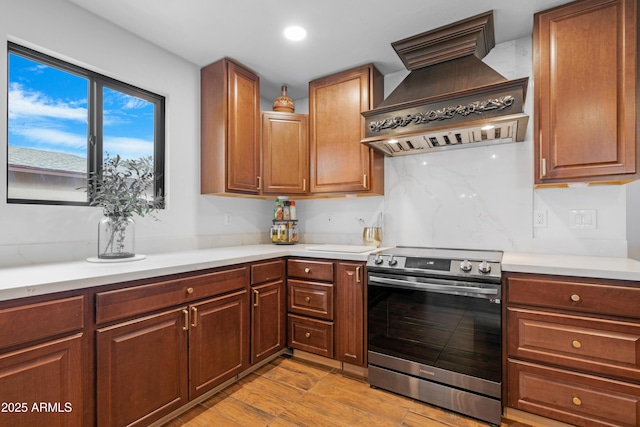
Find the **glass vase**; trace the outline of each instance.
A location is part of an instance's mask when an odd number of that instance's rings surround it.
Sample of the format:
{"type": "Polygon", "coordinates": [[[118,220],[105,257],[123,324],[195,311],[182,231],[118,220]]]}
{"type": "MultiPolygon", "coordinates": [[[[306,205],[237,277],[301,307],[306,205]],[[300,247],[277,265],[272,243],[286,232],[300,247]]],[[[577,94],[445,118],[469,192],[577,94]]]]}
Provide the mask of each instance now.
{"type": "Polygon", "coordinates": [[[134,257],[135,253],[135,223],[132,218],[120,216],[105,216],[99,221],[98,242],[98,259],[121,259],[134,257]]]}

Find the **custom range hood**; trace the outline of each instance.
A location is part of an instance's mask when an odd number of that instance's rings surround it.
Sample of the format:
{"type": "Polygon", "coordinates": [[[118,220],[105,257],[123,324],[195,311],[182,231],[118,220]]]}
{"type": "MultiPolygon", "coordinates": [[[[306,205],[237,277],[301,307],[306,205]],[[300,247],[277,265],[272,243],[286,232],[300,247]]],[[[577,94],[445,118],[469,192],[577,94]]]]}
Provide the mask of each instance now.
{"type": "Polygon", "coordinates": [[[365,137],[362,143],[389,156],[398,156],[457,148],[472,147],[500,143],[523,141],[529,117],[523,111],[528,78],[508,80],[480,60],[495,46],[492,11],[396,42],[392,45],[410,73],[390,95],[375,109],[363,112],[365,137]]]}

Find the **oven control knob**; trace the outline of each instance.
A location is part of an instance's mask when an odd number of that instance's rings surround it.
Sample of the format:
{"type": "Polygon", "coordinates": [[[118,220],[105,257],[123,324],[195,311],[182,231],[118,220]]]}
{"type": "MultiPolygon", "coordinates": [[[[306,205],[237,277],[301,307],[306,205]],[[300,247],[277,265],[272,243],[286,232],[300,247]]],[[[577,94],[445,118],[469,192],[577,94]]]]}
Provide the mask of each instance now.
{"type": "Polygon", "coordinates": [[[482,261],[478,266],[478,270],[482,273],[489,273],[491,270],[491,265],[486,261],[482,261]]]}
{"type": "Polygon", "coordinates": [[[374,260],[374,264],[377,265],[379,265],[383,263],[383,260],[379,253],[377,254],[374,260]]]}
{"type": "Polygon", "coordinates": [[[460,269],[464,272],[470,272],[472,268],[472,265],[470,261],[466,260],[465,260],[460,263],[460,269]]]}
{"type": "Polygon", "coordinates": [[[398,262],[393,255],[392,255],[389,260],[388,263],[389,266],[393,266],[397,265],[397,261],[398,262]]]}

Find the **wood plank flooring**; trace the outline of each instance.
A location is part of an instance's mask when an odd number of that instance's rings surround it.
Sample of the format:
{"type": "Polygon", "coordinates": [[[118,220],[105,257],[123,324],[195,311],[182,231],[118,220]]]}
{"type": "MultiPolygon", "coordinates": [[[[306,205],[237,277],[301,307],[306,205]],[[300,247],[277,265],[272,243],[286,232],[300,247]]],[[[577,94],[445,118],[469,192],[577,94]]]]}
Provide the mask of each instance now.
{"type": "MultiPolygon", "coordinates": [[[[344,374],[339,370],[288,357],[280,357],[169,422],[162,427],[211,427],[256,427],[260,426],[281,427],[334,427],[338,426],[421,427],[488,427],[488,424],[431,406],[427,404],[377,389],[373,389],[364,381],[344,374]]],[[[521,423],[504,420],[501,427],[529,427],[521,423]]]]}

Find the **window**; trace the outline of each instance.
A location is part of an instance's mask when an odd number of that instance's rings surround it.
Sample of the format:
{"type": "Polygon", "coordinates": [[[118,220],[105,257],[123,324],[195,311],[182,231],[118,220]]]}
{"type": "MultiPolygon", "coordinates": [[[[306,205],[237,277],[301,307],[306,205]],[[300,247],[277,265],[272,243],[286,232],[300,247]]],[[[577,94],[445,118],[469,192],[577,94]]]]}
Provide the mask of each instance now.
{"type": "Polygon", "coordinates": [[[153,194],[164,196],[164,97],[90,71],[10,42],[8,48],[8,73],[7,202],[13,203],[89,205],[88,195],[84,190],[89,176],[97,171],[107,155],[131,159],[152,156],[156,180],[153,194]]]}

